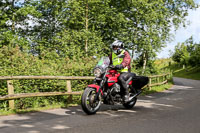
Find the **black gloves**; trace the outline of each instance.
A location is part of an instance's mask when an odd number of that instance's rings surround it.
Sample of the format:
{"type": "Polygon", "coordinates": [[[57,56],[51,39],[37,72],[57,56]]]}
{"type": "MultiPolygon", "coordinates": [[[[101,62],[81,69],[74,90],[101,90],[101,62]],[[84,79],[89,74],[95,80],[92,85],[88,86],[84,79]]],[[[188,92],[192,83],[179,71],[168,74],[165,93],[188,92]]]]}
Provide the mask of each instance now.
{"type": "Polygon", "coordinates": [[[121,63],[120,65],[116,65],[115,68],[115,69],[120,70],[124,67],[123,66],[121,63]]]}

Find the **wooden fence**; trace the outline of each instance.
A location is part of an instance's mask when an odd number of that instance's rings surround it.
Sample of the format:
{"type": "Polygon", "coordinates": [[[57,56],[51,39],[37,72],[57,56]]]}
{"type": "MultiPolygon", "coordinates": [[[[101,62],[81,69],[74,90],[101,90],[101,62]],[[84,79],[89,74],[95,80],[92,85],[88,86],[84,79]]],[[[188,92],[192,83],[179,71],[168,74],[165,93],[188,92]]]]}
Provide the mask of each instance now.
{"type": "MultiPolygon", "coordinates": [[[[81,95],[82,93],[82,91],[76,91],[72,92],[71,85],[71,80],[91,80],[95,78],[96,77],[89,77],[83,76],[85,77],[75,76],[0,76],[0,80],[7,80],[8,94],[9,95],[1,96],[0,95],[0,100],[9,100],[9,107],[10,109],[14,109],[14,99],[24,98],[29,97],[49,96],[64,95],[71,95],[69,96],[76,95],[81,95]],[[15,94],[14,91],[13,80],[23,80],[21,79],[30,80],[40,79],[57,80],[66,80],[66,85],[67,91],[65,92],[45,92],[27,93],[21,93],[15,94]]],[[[144,87],[148,87],[150,90],[152,86],[161,85],[167,83],[170,76],[170,74],[165,74],[161,75],[149,76],[149,84],[146,86],[144,87]],[[156,78],[156,84],[155,82],[154,78],[155,80],[156,78]]]]}

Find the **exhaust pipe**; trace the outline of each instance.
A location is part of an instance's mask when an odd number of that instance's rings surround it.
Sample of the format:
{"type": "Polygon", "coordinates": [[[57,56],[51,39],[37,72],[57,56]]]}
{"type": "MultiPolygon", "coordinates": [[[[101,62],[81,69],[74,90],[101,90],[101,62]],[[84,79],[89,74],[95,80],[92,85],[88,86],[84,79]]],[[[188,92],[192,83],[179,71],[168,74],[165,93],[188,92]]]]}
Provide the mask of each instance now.
{"type": "Polygon", "coordinates": [[[131,97],[130,97],[128,102],[132,102],[134,99],[136,97],[143,92],[142,91],[141,89],[140,91],[131,97]]]}

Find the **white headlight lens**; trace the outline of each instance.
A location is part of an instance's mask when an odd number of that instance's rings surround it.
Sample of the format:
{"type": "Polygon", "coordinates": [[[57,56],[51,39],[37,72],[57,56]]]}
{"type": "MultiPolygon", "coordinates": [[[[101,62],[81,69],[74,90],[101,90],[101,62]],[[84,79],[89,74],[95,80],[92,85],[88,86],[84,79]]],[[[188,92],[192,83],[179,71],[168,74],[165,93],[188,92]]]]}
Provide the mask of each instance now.
{"type": "Polygon", "coordinates": [[[96,77],[100,77],[101,75],[101,69],[97,68],[94,69],[94,74],[96,77]]]}

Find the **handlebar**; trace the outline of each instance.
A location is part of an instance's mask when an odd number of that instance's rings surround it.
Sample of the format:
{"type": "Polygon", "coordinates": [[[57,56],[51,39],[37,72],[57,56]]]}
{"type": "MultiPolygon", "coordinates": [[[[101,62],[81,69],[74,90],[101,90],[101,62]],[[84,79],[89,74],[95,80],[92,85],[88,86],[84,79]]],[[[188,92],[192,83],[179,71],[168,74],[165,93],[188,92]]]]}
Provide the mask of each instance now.
{"type": "Polygon", "coordinates": [[[108,68],[115,69],[115,66],[113,65],[109,65],[108,68]]]}

